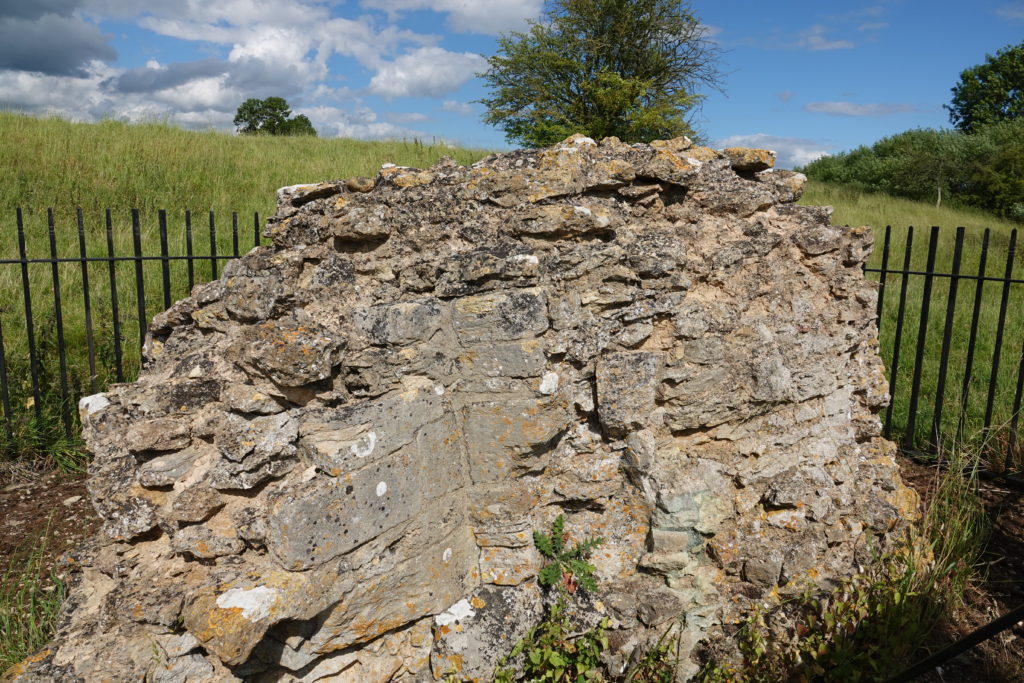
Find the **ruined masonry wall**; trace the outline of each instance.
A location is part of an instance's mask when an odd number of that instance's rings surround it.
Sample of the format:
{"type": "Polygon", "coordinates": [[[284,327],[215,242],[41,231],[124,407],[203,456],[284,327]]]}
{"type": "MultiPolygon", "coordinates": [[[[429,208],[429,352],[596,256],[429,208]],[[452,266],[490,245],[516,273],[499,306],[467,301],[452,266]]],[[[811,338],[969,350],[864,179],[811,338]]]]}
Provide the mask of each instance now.
{"type": "MultiPolygon", "coordinates": [[[[870,229],[831,227],[827,208],[796,206],[804,176],[771,169],[774,156],[763,150],[710,150],[681,139],[638,146],[575,136],[552,148],[495,155],[467,168],[445,160],[427,171],[386,165],[376,177],[284,188],[266,232],[274,244],[255,249],[152,321],[140,380],[82,400],[86,442],[94,456],[88,488],[106,526],[77,558],[76,579],[54,643],[8,675],[17,681],[420,681],[455,672],[481,679],[541,613],[543,598],[534,579],[541,563],[530,536],[564,512],[572,534],[606,539],[593,558],[602,588],[580,610],[613,619],[611,663],[623,663],[676,619],[684,625],[683,655],[748,597],[850,575],[867,534],[885,535],[916,511],[916,498],[902,483],[875,414],[887,399],[873,320],[875,289],[860,273],[871,246],[870,229]]],[[[684,655],[683,678],[695,670],[684,655]]]]}

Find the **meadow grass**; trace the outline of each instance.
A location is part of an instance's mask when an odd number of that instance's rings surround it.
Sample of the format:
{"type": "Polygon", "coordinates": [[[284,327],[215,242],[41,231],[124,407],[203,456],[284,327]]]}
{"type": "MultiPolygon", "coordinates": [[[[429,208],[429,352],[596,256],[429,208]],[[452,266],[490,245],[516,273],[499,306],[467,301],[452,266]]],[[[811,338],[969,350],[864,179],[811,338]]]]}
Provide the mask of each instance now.
{"type": "MultiPolygon", "coordinates": [[[[28,259],[50,256],[47,209],[53,208],[55,250],[60,257],[78,258],[80,251],[75,209],[81,207],[87,256],[108,256],[105,209],[111,209],[113,252],[126,257],[133,253],[130,208],[139,208],[142,255],[159,256],[158,210],[166,209],[170,255],[186,254],[186,211],[190,212],[194,255],[246,253],[254,244],[254,224],[261,225],[275,208],[275,188],[296,183],[374,174],[384,162],[425,168],[445,154],[464,164],[478,160],[487,153],[413,141],[383,142],[306,138],[242,137],[222,133],[188,131],[157,123],[132,125],[111,121],[88,125],[0,112],[0,334],[5,348],[12,414],[11,436],[0,423],[0,459],[41,457],[52,462],[72,462],[78,428],[73,405],[61,404],[60,335],[68,352],[66,374],[72,396],[86,395],[118,379],[116,355],[121,350],[121,377],[131,381],[138,373],[139,314],[135,293],[135,264],[124,260],[115,266],[119,330],[115,336],[109,265],[91,262],[87,270],[89,288],[84,287],[81,262],[58,264],[62,318],[58,326],[54,305],[53,266],[39,262],[23,268],[1,261],[19,257],[15,209],[21,207],[28,259]],[[23,274],[30,284],[42,394],[33,397],[22,282],[23,274]],[[70,440],[65,437],[62,416],[65,411],[73,422],[70,440]],[[91,340],[84,320],[87,295],[92,317],[91,340]],[[96,371],[89,367],[87,350],[90,342],[96,353],[96,371]],[[210,211],[215,212],[216,240],[210,238],[210,211]]],[[[955,226],[967,227],[961,272],[977,273],[982,229],[992,228],[986,276],[1003,277],[1011,224],[975,210],[958,210],[811,182],[801,203],[834,206],[833,223],[874,226],[879,239],[869,266],[878,268],[882,255],[882,228],[892,225],[889,268],[901,268],[907,225],[915,226],[911,265],[916,271],[925,268],[928,227],[942,225],[936,268],[949,272],[955,226]]],[[[941,431],[955,434],[959,415],[965,415],[964,433],[980,434],[986,407],[1002,291],[999,283],[985,282],[974,360],[965,409],[960,408],[975,285],[964,279],[958,289],[941,431]]],[[[1024,331],[1024,287],[1015,284],[1008,292],[1006,321],[992,419],[995,423],[1010,422],[1024,331]]],[[[932,418],[949,279],[936,278],[933,287],[915,437],[918,444],[932,440],[932,418]]],[[[906,312],[902,330],[890,427],[897,436],[905,431],[924,280],[915,276],[907,279],[906,312]]],[[[182,259],[169,261],[170,287],[164,293],[160,260],[147,260],[142,269],[147,319],[189,292],[188,266],[182,259]]],[[[891,376],[901,278],[891,275],[887,278],[881,328],[882,355],[891,376]]],[[[224,260],[194,262],[193,281],[208,281],[224,267],[224,260]]],[[[1024,259],[1016,259],[1012,274],[1022,278],[1024,259]]]]}
{"type": "MultiPolygon", "coordinates": [[[[959,273],[977,276],[982,273],[987,277],[1024,279],[1024,245],[1018,244],[1012,262],[1008,259],[1011,233],[1022,226],[977,210],[943,207],[811,181],[801,204],[834,206],[833,223],[839,225],[870,225],[875,229],[876,245],[867,267],[879,269],[883,260],[885,226],[891,226],[887,269],[900,269],[904,267],[908,226],[914,226],[909,270],[926,270],[931,226],[940,226],[934,270],[951,273],[956,227],[966,228],[959,273]],[[988,255],[983,272],[979,269],[984,231],[990,229],[988,255]]],[[[974,354],[970,367],[967,361],[977,287],[977,280],[959,279],[950,336],[944,392],[945,405],[937,432],[933,426],[951,278],[933,278],[921,373],[917,416],[912,442],[919,448],[935,449],[938,434],[973,435],[980,440],[994,435],[983,430],[989,399],[1004,284],[987,280],[982,285],[974,354]],[[970,370],[965,402],[963,392],[968,366],[970,370]]],[[[924,276],[913,275],[906,278],[905,313],[899,341],[898,365],[894,365],[899,304],[904,284],[903,276],[890,274],[886,278],[880,328],[881,353],[893,391],[893,406],[887,423],[895,439],[906,435],[924,292],[924,276]]],[[[1024,349],[1024,284],[1007,286],[1002,344],[991,403],[990,424],[1001,425],[1003,439],[988,439],[987,460],[999,468],[1008,454],[997,447],[1007,443],[1024,349]]],[[[878,280],[880,274],[868,272],[868,277],[878,280]]],[[[1024,428],[1024,420],[1018,420],[1017,429],[1024,428]]]]}

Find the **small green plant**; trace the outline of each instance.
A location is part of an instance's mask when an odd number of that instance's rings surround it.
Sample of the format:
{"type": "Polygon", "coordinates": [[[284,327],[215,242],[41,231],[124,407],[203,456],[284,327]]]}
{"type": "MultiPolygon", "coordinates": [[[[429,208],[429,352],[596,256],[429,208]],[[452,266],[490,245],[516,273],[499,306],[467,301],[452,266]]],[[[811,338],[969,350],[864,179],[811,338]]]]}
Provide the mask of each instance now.
{"type": "Polygon", "coordinates": [[[679,660],[679,642],[682,635],[682,630],[676,628],[679,624],[674,621],[659,638],[655,645],[647,650],[636,664],[626,672],[622,679],[628,683],[673,683],[679,660]],[[675,628],[676,630],[675,639],[669,638],[675,628]]]}
{"type": "Polygon", "coordinates": [[[517,680],[538,681],[549,681],[553,683],[583,683],[605,680],[598,669],[600,655],[609,647],[606,631],[611,622],[606,616],[593,628],[575,635],[573,625],[566,612],[568,605],[567,596],[563,593],[551,607],[545,618],[525,635],[499,665],[495,673],[495,683],[512,683],[517,680]],[[508,667],[509,662],[515,661],[522,654],[521,671],[508,667]]]}
{"type": "Polygon", "coordinates": [[[595,627],[579,632],[567,613],[571,596],[579,589],[592,592],[597,590],[595,567],[585,560],[604,539],[589,537],[567,549],[568,535],[565,531],[565,515],[560,515],[554,520],[549,534],[535,531],[533,537],[536,548],[549,561],[538,574],[538,581],[541,585],[558,591],[558,597],[541,622],[534,626],[498,664],[494,676],[496,683],[512,683],[520,680],[559,683],[584,683],[604,680],[598,668],[601,653],[608,648],[607,630],[611,621],[605,616],[595,627]]]}
{"type": "Polygon", "coordinates": [[[564,515],[560,515],[553,521],[550,536],[536,530],[533,534],[534,543],[539,552],[550,561],[539,571],[538,582],[545,587],[560,587],[570,594],[575,592],[577,587],[589,592],[596,591],[595,567],[586,561],[590,553],[604,541],[600,538],[589,538],[577,543],[570,549],[565,548],[569,537],[564,530],[564,515]]]}

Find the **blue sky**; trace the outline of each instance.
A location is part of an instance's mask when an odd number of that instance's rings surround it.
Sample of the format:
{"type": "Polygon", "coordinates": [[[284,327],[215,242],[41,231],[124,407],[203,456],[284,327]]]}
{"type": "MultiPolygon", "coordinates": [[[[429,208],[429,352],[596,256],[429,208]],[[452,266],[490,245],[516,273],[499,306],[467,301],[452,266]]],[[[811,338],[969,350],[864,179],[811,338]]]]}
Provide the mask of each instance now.
{"type": "MultiPolygon", "coordinates": [[[[500,130],[482,124],[478,99],[487,93],[475,74],[486,68],[485,57],[495,52],[497,35],[526,27],[526,20],[541,18],[544,0],[0,0],[0,107],[89,121],[109,116],[130,121],[157,119],[188,127],[231,130],[235,109],[247,97],[285,96],[296,113],[306,113],[322,136],[439,139],[473,147],[507,148],[500,130]]],[[[984,60],[986,54],[1024,39],[1024,0],[887,0],[836,2],[793,0],[693,0],[692,7],[722,51],[723,92],[710,91],[694,123],[713,144],[767,147],[779,151],[780,167],[805,163],[822,154],[846,150],[910,128],[949,126],[945,105],[961,70],[984,60]]]]}

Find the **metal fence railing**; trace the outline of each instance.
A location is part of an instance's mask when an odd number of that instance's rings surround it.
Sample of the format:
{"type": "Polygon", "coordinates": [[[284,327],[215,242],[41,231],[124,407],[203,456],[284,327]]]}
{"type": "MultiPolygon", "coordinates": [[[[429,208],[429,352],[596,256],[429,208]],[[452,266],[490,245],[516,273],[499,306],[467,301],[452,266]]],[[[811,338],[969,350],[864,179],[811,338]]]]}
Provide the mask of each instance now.
{"type": "MultiPolygon", "coordinates": [[[[139,368],[139,353],[151,315],[187,295],[195,284],[218,278],[220,262],[240,255],[239,213],[230,213],[230,230],[219,226],[214,211],[195,218],[189,210],[171,217],[163,209],[145,217],[137,208],[118,216],[109,209],[88,221],[80,208],[72,215],[56,216],[51,209],[33,215],[17,208],[13,226],[0,224],[0,402],[3,412],[0,424],[0,458],[16,456],[18,452],[44,450],[53,444],[74,442],[78,431],[76,404],[81,396],[101,391],[110,383],[134,380],[139,368]]],[[[261,227],[258,213],[252,215],[252,246],[260,245],[261,227]]]]}
{"type": "Polygon", "coordinates": [[[1017,250],[1017,230],[998,234],[987,228],[981,234],[969,234],[962,226],[951,234],[935,226],[925,233],[924,244],[917,244],[912,226],[899,235],[888,225],[881,235],[881,248],[865,272],[880,282],[877,306],[882,354],[892,399],[883,416],[885,436],[897,439],[905,450],[930,451],[939,443],[984,442],[1008,457],[1020,451],[1020,416],[1024,378],[1024,262],[1017,250]]]}
{"type": "MultiPolygon", "coordinates": [[[[110,209],[88,221],[81,211],[57,218],[51,210],[28,216],[17,210],[13,227],[0,224],[0,397],[3,413],[0,423],[0,458],[45,448],[49,442],[73,441],[78,431],[75,406],[80,396],[103,390],[109,383],[134,380],[149,316],[188,294],[194,284],[218,278],[218,263],[240,255],[239,214],[231,213],[230,230],[220,229],[213,211],[194,220],[191,212],[143,214],[136,210],[113,216],[110,209]]],[[[1009,457],[1021,451],[1020,417],[1024,375],[1024,261],[1017,249],[1017,231],[949,232],[933,226],[922,239],[914,227],[899,231],[888,226],[879,232],[879,246],[864,271],[880,283],[877,305],[881,351],[893,399],[882,415],[886,436],[898,440],[904,449],[929,452],[941,439],[971,440],[983,437],[1009,457]]],[[[252,214],[252,246],[260,245],[260,218],[252,214]]]]}

